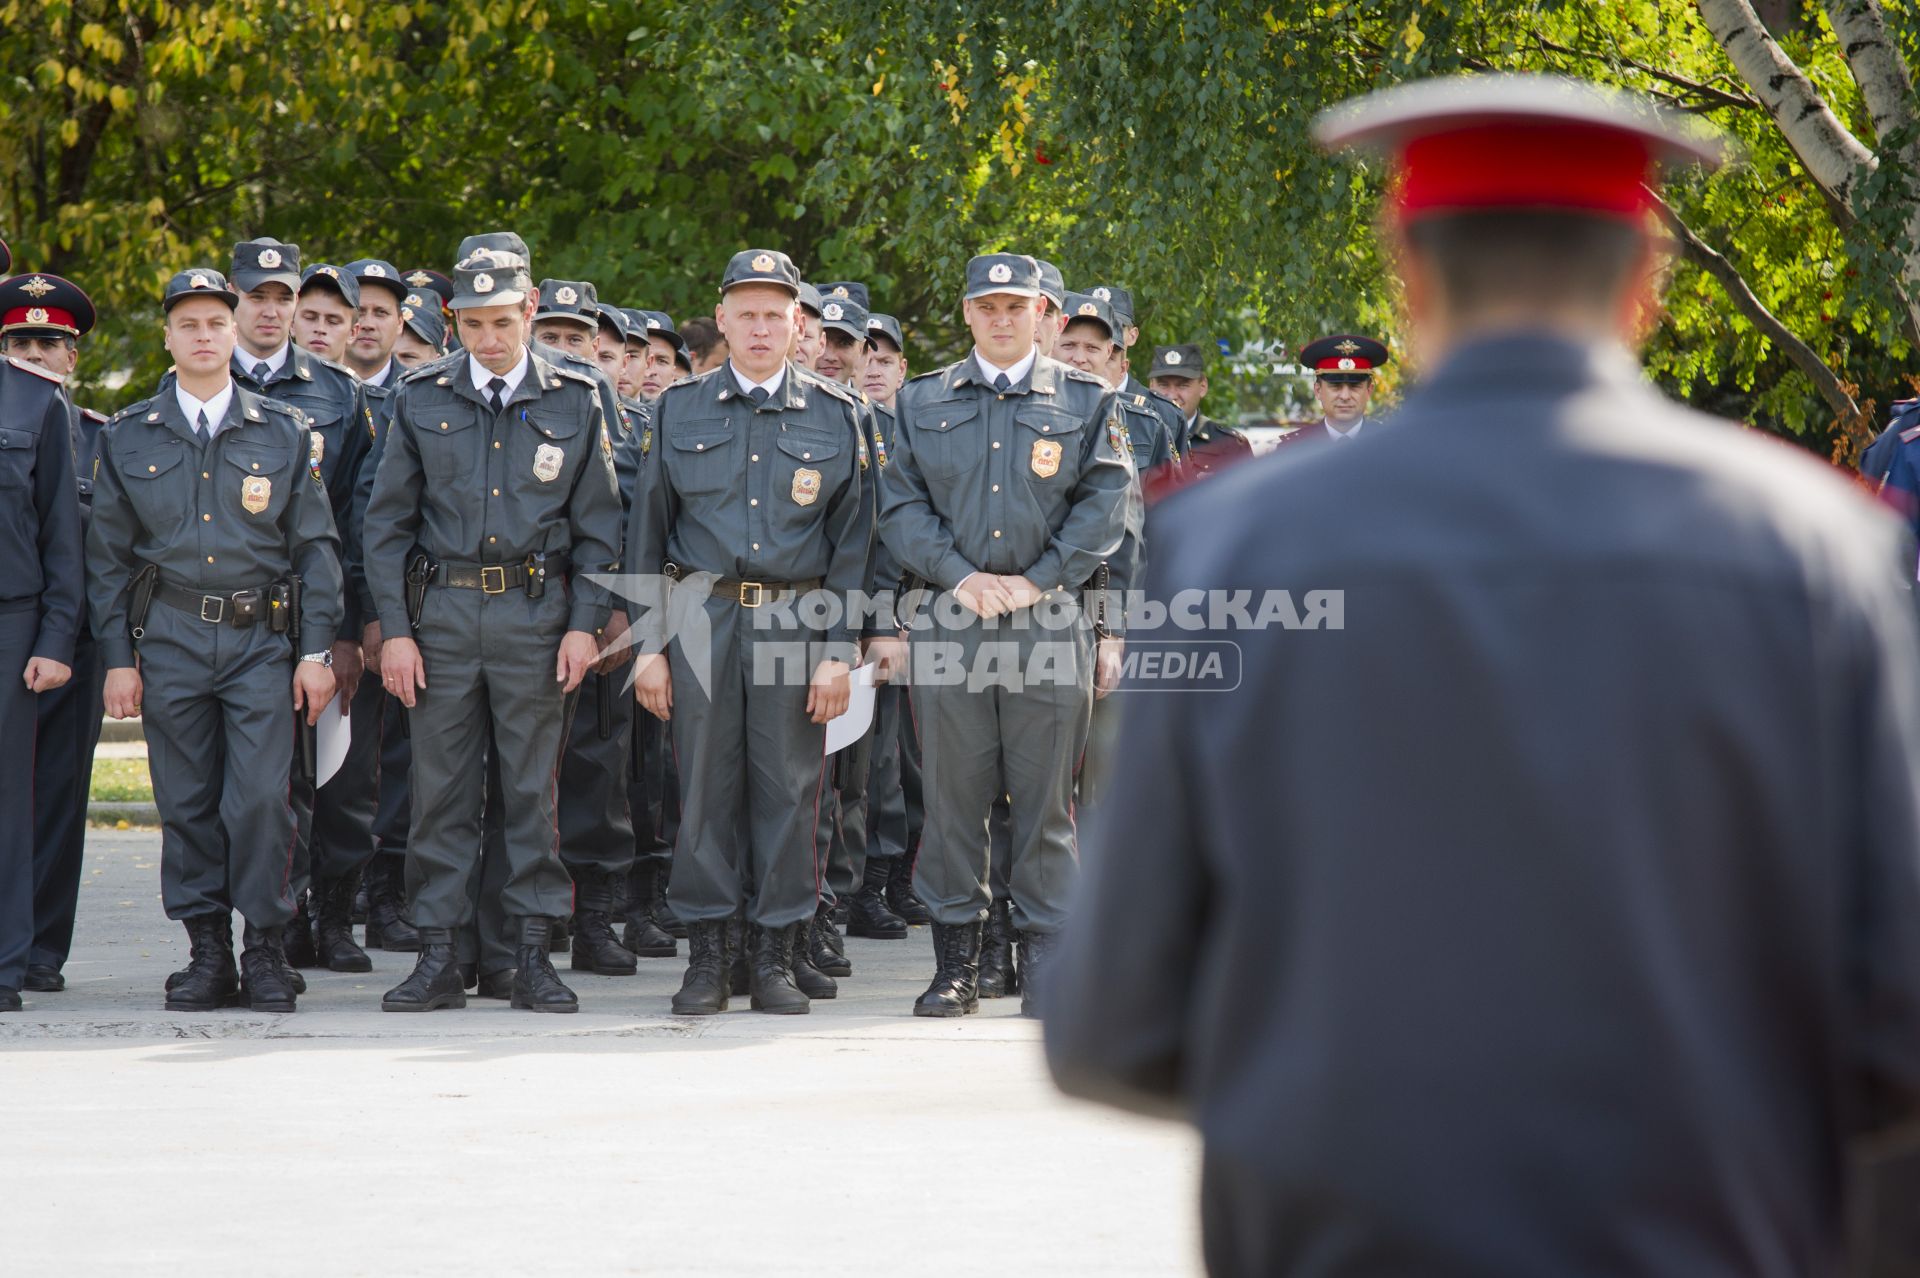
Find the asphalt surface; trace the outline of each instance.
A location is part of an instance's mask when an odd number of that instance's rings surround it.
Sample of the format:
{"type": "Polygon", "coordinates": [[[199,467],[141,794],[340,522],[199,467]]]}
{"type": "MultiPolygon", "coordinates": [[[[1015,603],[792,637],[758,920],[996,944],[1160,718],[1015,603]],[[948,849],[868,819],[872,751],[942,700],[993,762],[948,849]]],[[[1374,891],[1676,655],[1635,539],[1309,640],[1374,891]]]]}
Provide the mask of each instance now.
{"type": "Polygon", "coordinates": [[[582,997],[576,1016],[534,1016],[488,1000],[425,1016],[380,1013],[378,996],[410,970],[411,955],[375,953],[373,974],[313,973],[296,1015],[165,1013],[161,982],[186,959],[185,932],[160,910],[156,832],[93,832],[66,992],[27,996],[26,1011],[0,1017],[0,1202],[5,1202],[5,1272],[164,1275],[236,1266],[275,1275],[584,1274],[1185,1274],[1199,1271],[1194,1204],[1198,1145],[1188,1132],[1065,1101],[1050,1087],[1033,1023],[1004,999],[959,1022],[912,1018],[908,1009],[932,972],[926,928],[902,942],[849,941],[855,974],[803,1018],[736,1011],[711,1019],[672,1018],[667,1007],[685,960],[643,960],[636,978],[563,975],[582,997]]]}

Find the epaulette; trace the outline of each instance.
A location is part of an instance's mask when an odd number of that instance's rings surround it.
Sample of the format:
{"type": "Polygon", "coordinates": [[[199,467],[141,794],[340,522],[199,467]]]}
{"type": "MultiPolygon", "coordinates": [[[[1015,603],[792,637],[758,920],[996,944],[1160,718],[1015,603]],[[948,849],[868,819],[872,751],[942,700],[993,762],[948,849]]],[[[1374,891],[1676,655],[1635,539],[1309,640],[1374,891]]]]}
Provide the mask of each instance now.
{"type": "Polygon", "coordinates": [[[807,383],[824,390],[830,395],[850,404],[857,404],[862,401],[855,399],[857,392],[837,381],[814,375],[807,383]]]}
{"type": "Polygon", "coordinates": [[[13,367],[58,385],[64,385],[64,379],[48,370],[39,366],[21,360],[16,357],[8,356],[8,361],[13,367]]]}
{"type": "Polygon", "coordinates": [[[574,363],[584,363],[576,357],[571,361],[566,363],[549,361],[549,365],[555,373],[563,377],[582,383],[597,392],[600,383],[595,374],[599,373],[601,378],[605,375],[595,366],[591,366],[591,371],[585,367],[575,367],[574,363]]]}
{"type": "Polygon", "coordinates": [[[941,368],[909,377],[907,384],[911,384],[932,379],[942,379],[950,369],[941,368]]]}
{"type": "Polygon", "coordinates": [[[1103,380],[1072,365],[1064,365],[1064,375],[1071,380],[1076,380],[1094,384],[1107,390],[1107,385],[1103,380]]]}
{"type": "Polygon", "coordinates": [[[108,421],[108,417],[93,409],[83,407],[78,410],[83,418],[96,425],[103,424],[108,421]]]}
{"type": "Polygon", "coordinates": [[[1900,441],[1903,443],[1913,442],[1916,438],[1920,438],[1920,425],[1915,425],[1902,432],[1899,437],[1900,441]]]}
{"type": "Polygon", "coordinates": [[[107,419],[107,424],[112,425],[122,421],[142,416],[155,400],[151,397],[130,404],[120,410],[107,419]]]}
{"type": "MultiPolygon", "coordinates": [[[[1146,393],[1151,399],[1160,401],[1177,412],[1181,411],[1179,405],[1169,397],[1164,394],[1149,387],[1146,393]]],[[[1183,419],[1185,414],[1181,413],[1183,419]]]]}
{"type": "MultiPolygon", "coordinates": [[[[309,351],[302,347],[295,346],[290,356],[296,363],[296,375],[302,374],[301,361],[339,375],[357,386],[360,380],[350,369],[327,358],[309,351]]],[[[309,374],[303,379],[312,380],[309,374]]]]}
{"type": "Polygon", "coordinates": [[[434,378],[446,369],[455,365],[458,359],[465,357],[466,352],[462,350],[445,355],[433,360],[426,361],[401,374],[398,382],[403,383],[434,378]]]}

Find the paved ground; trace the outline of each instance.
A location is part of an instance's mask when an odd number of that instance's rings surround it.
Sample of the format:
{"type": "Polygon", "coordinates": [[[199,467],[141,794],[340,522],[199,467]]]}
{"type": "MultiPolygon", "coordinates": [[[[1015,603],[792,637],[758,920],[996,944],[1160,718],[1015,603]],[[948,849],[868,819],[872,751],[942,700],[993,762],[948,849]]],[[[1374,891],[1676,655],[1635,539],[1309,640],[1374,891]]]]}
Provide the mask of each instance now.
{"type": "Polygon", "coordinates": [[[408,956],[377,954],[371,976],[316,974],[296,1016],[168,1014],[161,1010],[161,980],[185,958],[184,931],[164,919],[158,901],[158,837],[150,832],[94,832],[68,991],[30,997],[26,1012],[0,1018],[0,1183],[7,1272],[158,1275],[248,1267],[272,1274],[495,1275],[536,1272],[631,1274],[1184,1274],[1198,1270],[1193,1200],[1198,1148],[1186,1133],[1063,1101],[1046,1082],[1034,1026],[1003,1000],[958,1023],[907,1016],[931,963],[924,928],[906,942],[850,942],[856,974],[806,1018],[774,1018],[743,1011],[699,1022],[667,1014],[680,964],[644,959],[638,978],[577,977],[584,1010],[573,1017],[536,1016],[478,1000],[465,1011],[408,1017],[377,1012],[378,995],[408,970],[408,956]]]}

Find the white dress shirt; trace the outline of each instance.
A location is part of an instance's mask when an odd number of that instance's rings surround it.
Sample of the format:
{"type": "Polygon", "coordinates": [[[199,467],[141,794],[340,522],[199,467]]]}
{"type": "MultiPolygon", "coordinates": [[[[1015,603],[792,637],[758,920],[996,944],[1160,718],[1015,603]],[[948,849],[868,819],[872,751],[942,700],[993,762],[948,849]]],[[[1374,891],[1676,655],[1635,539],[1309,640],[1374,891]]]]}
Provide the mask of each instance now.
{"type": "Polygon", "coordinates": [[[1009,385],[1017,384],[1024,378],[1035,363],[1037,351],[1030,349],[1022,359],[1010,367],[1003,369],[994,365],[976,348],[973,356],[987,383],[992,386],[997,375],[1003,374],[1007,377],[1009,385]]]}
{"type": "Polygon", "coordinates": [[[234,383],[229,379],[221,390],[210,400],[202,401],[190,394],[176,380],[176,399],[188,424],[198,430],[198,415],[204,411],[208,424],[205,436],[210,439],[219,433],[234,395],[234,383]]]}

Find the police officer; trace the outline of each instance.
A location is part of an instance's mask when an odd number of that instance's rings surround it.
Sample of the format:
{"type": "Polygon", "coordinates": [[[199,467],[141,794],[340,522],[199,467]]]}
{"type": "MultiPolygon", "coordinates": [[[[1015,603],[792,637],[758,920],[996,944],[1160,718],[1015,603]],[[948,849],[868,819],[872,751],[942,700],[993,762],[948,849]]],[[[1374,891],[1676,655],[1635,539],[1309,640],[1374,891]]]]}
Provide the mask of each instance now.
{"type": "Polygon", "coordinates": [[[800,285],[798,318],[794,332],[793,362],[804,368],[812,369],[824,341],[824,335],[821,326],[824,304],[816,286],[802,281],[800,285]]]}
{"type": "MultiPolygon", "coordinates": [[[[33,768],[43,698],[70,683],[81,621],[83,578],[79,497],[75,479],[72,409],[57,372],[11,356],[0,362],[0,487],[5,493],[0,539],[13,569],[0,589],[0,752],[13,763],[0,774],[0,1011],[18,1011],[36,939],[36,786],[33,768]]],[[[57,277],[31,276],[9,281],[0,294],[0,330],[38,333],[52,327],[76,336],[92,309],[78,289],[57,277]]],[[[49,802],[71,801],[70,793],[48,797],[49,802]]]]}
{"type": "Polygon", "coordinates": [[[976,345],[967,359],[909,381],[899,394],[896,451],[882,475],[882,536],[903,567],[943,594],[915,624],[912,694],[925,760],[928,817],[915,882],[935,921],[936,978],[914,1007],[919,1015],[956,1016],[975,1010],[982,927],[990,899],[986,820],[995,795],[1011,796],[1013,916],[1030,969],[1039,965],[1062,921],[1075,858],[1070,789],[1093,698],[1093,650],[1077,619],[1077,594],[1121,546],[1132,470],[1127,460],[1125,426],[1112,396],[1098,379],[1038,354],[1035,343],[1041,312],[1038,264],[1025,255],[989,254],[970,261],[963,310],[976,345]]]}
{"type": "Polygon", "coordinates": [[[642,350],[636,354],[640,364],[633,378],[636,388],[636,397],[650,403],[658,399],[661,393],[683,375],[682,368],[690,372],[684,343],[671,317],[666,312],[637,310],[630,313],[629,319],[637,318],[640,326],[639,336],[642,350]]]}
{"type": "MultiPolygon", "coordinates": [[[[307,292],[306,308],[316,313],[347,307],[346,292],[358,293],[351,276],[331,266],[332,274],[311,272],[303,289],[299,246],[264,237],[234,246],[231,277],[239,300],[234,315],[238,336],[231,365],[234,380],[244,389],[293,406],[307,422],[311,457],[327,489],[345,565],[357,561],[356,532],[352,507],[360,470],[371,444],[371,416],[359,381],[346,369],[292,341],[300,293],[307,292]]],[[[308,908],[313,796],[313,779],[296,775],[291,794],[297,829],[292,871],[295,911],[286,939],[287,959],[296,968],[321,966],[308,908]]],[[[333,672],[349,706],[362,672],[357,592],[349,592],[333,651],[333,672]]],[[[367,970],[347,951],[341,951],[348,970],[367,970]]],[[[309,329],[325,332],[325,324],[315,321],[309,329]]]]}
{"type": "Polygon", "coordinates": [[[1168,432],[1175,461],[1183,460],[1189,444],[1184,432],[1184,416],[1177,405],[1131,376],[1130,355],[1140,336],[1133,295],[1124,286],[1100,285],[1088,291],[1091,296],[1110,305],[1118,330],[1117,335],[1121,349],[1115,364],[1115,374],[1111,378],[1123,402],[1135,410],[1148,410],[1158,417],[1168,432]]]}
{"type": "Polygon", "coordinates": [[[491,748],[507,876],[499,903],[514,923],[516,951],[510,998],[517,1009],[574,1012],[578,1001],[553,970],[547,955],[553,924],[570,908],[571,884],[558,858],[554,784],[566,732],[569,698],[597,657],[596,637],[607,619],[606,597],[585,578],[617,566],[619,500],[597,377],[548,360],[531,342],[535,294],[523,255],[479,247],[457,265],[455,307],[466,353],[423,366],[403,378],[366,517],[366,564],[382,630],[381,680],[408,707],[414,739],[434,743],[412,758],[410,872],[419,882],[411,905],[422,948],[412,975],[383,998],[384,1011],[423,1011],[465,1005],[454,934],[474,917],[470,887],[479,859],[491,748]]]}
{"type": "Polygon", "coordinates": [[[1044,356],[1055,357],[1055,344],[1067,321],[1065,310],[1067,295],[1063,275],[1052,262],[1036,258],[1040,271],[1041,291],[1045,304],[1041,321],[1036,330],[1036,345],[1044,356]]]}
{"type": "MultiPolygon", "coordinates": [[[[1068,292],[1064,309],[1064,322],[1056,348],[1061,360],[1118,388],[1128,383],[1122,326],[1109,302],[1092,295],[1068,292]]],[[[1118,396],[1118,403],[1126,421],[1132,458],[1138,473],[1149,478],[1175,463],[1178,433],[1148,401],[1148,394],[1138,389],[1118,396]]]]}
{"type": "Polygon", "coordinates": [[[123,409],[102,432],[87,556],[88,597],[107,672],[103,702],[115,719],[142,714],[162,832],[162,889],[167,915],[186,925],[192,961],[168,986],[167,1009],[205,1012],[241,998],[256,1011],[294,1011],[296,989],[283,950],[282,929],[295,913],[288,852],[296,831],[287,799],[299,712],[309,731],[335,692],[329,654],[343,610],[337,534],[305,420],[292,409],[239,385],[232,373],[237,298],[219,271],[191,268],[172,277],[165,288],[166,340],[175,368],[156,395],[123,409]],[[246,922],[241,975],[232,955],[231,910],[246,922]]]}
{"type": "Polygon", "coordinates": [[[690,924],[690,964],[672,1010],[685,1016],[724,1012],[730,991],[725,924],[743,911],[752,928],[749,991],[756,1010],[804,1014],[810,1002],[794,983],[794,946],[817,908],[812,815],[825,775],[824,724],[847,707],[857,625],[847,604],[867,584],[874,511],[859,403],[844,387],[801,376],[789,357],[795,338],[799,275],[784,253],[751,248],[735,255],[724,272],[716,318],[731,351],[726,367],[666,390],[657,409],[653,454],[641,477],[628,537],[628,561],[635,573],[661,572],[680,584],[649,591],[634,622],[647,654],[637,659],[635,693],[644,709],[670,723],[681,773],[683,809],[670,886],[674,912],[690,924]],[[687,613],[668,626],[668,606],[687,613]]]}
{"type": "Polygon", "coordinates": [[[333,264],[321,263],[307,266],[302,274],[295,305],[293,340],[298,347],[347,368],[348,349],[354,334],[360,302],[358,282],[344,269],[333,264]]]}
{"type": "Polygon", "coordinates": [[[1251,444],[1243,433],[1204,416],[1199,409],[1209,389],[1203,348],[1196,344],[1155,346],[1148,382],[1151,389],[1175,404],[1184,415],[1183,435],[1188,443],[1182,466],[1191,478],[1200,478],[1252,457],[1251,444]]]}
{"type": "MultiPolygon", "coordinates": [[[[37,699],[38,722],[33,755],[33,937],[23,989],[32,992],[58,992],[66,985],[61,970],[70,950],[81,872],[93,756],[101,728],[101,671],[90,625],[82,607],[74,642],[70,679],[60,687],[43,691],[37,699]]],[[[66,380],[78,366],[78,341],[95,326],[96,310],[81,288],[58,276],[34,272],[0,283],[0,353],[66,380]]],[[[91,515],[93,460],[104,415],[75,406],[69,417],[82,534],[91,515]]]]}
{"type": "Polygon", "coordinates": [[[1291,449],[1323,443],[1356,440],[1367,423],[1366,413],[1371,397],[1374,371],[1389,361],[1388,347],[1377,339],[1353,334],[1339,334],[1312,341],[1300,349],[1299,362],[1314,373],[1314,393],[1323,410],[1323,419],[1280,436],[1274,447],[1291,449]]]}

